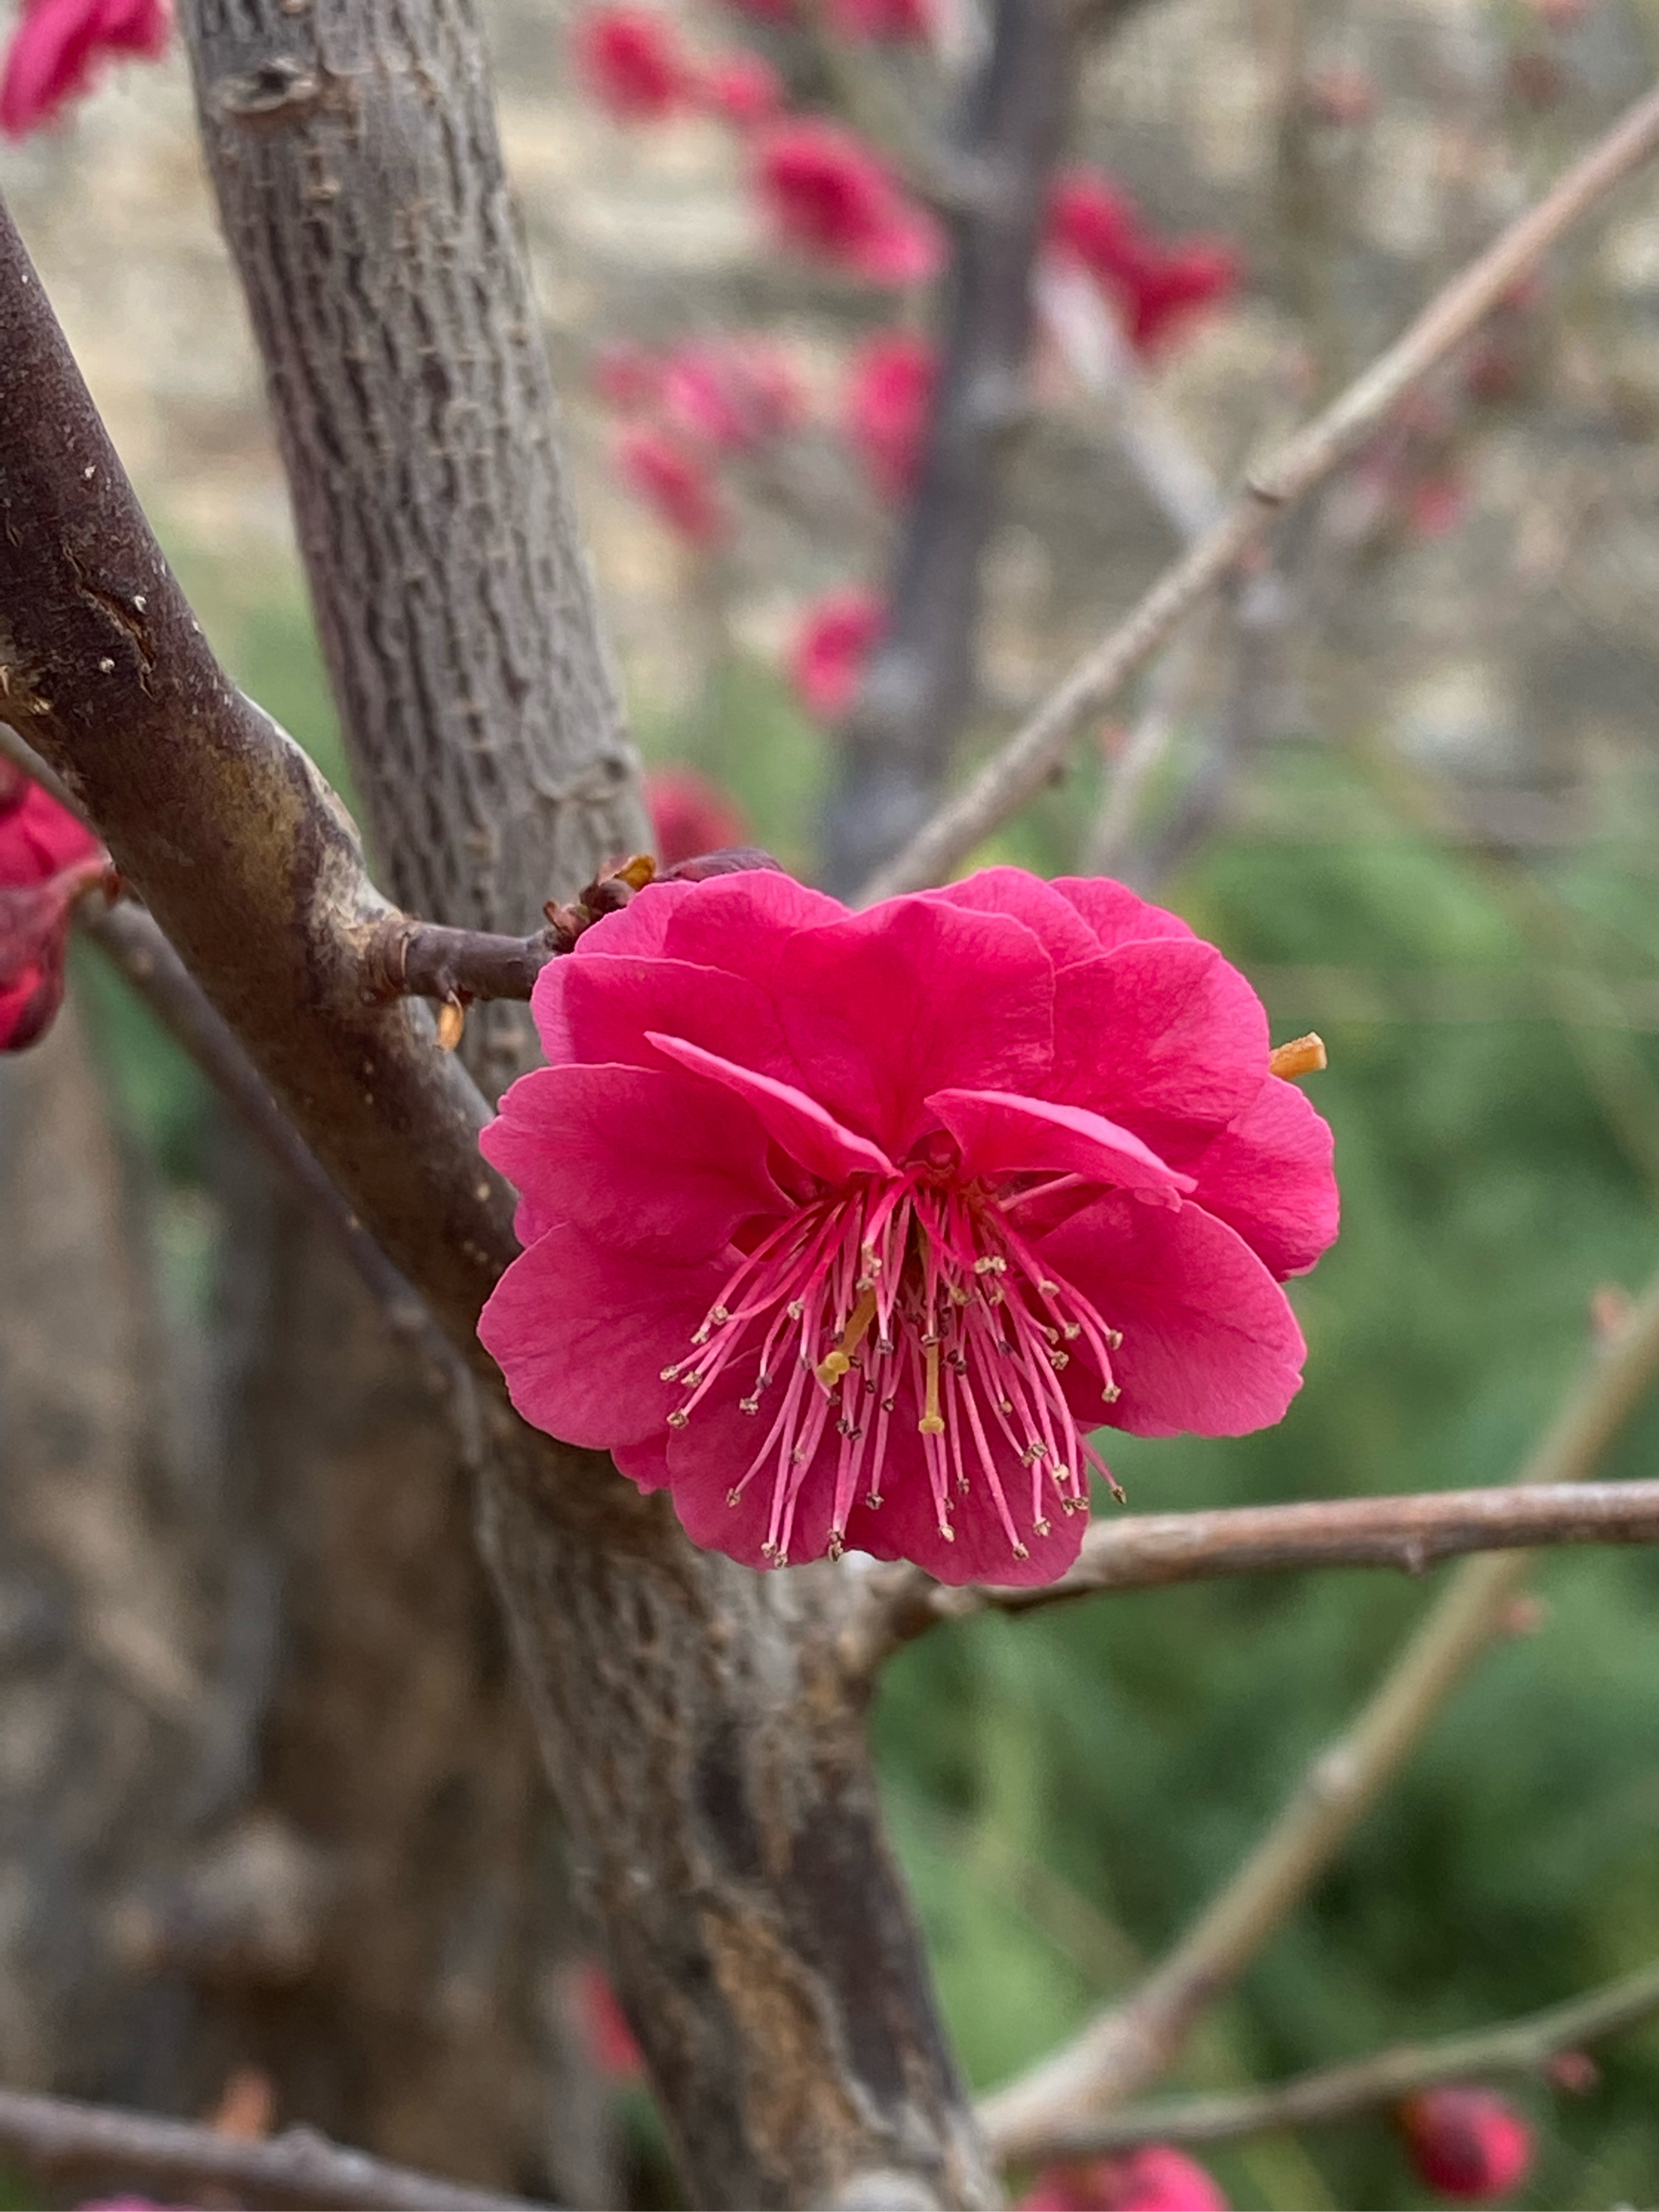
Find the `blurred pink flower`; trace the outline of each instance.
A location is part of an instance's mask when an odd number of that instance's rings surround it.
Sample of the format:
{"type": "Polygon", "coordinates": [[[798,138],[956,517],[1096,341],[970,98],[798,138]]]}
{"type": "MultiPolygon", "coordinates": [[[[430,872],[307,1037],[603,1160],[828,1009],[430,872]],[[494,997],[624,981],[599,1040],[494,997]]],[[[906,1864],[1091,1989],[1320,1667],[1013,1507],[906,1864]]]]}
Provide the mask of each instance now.
{"type": "Polygon", "coordinates": [[[1267,1016],[1248,981],[1176,918],[1105,879],[1044,881],[1006,867],[854,913],[773,869],[648,885],[541,971],[532,1002],[548,1064],[513,1086],[482,1145],[519,1190],[520,1255],[486,1305],[479,1329],[525,1419],[575,1444],[606,1448],[642,1492],[666,1487],[690,1540],[757,1568],[856,1550],[915,1561],[946,1583],[1042,1583],[1073,1563],[1088,1518],[1090,1432],[1103,1422],[1143,1435],[1243,1433],[1279,1420],[1300,1383],[1304,1345],[1278,1279],[1310,1266],[1336,1229],[1329,1131],[1297,1091],[1270,1073],[1267,1016]]]}
{"type": "Polygon", "coordinates": [[[1096,171],[1079,169],[1060,179],[1053,192],[1048,219],[1049,246],[1085,267],[1113,301],[1130,347],[1144,358],[1158,352],[1200,313],[1229,296],[1238,286],[1238,258],[1225,242],[1194,237],[1170,242],[1159,240],[1144,228],[1133,204],[1110,179],[1096,171]]]}
{"type": "Polygon", "coordinates": [[[0,758],[0,1051],[22,1049],[42,1036],[63,1000],[67,938],[75,902],[107,873],[109,857],[100,842],[49,795],[3,758],[0,758]]]}
{"type": "Polygon", "coordinates": [[[916,481],[938,369],[934,349],[924,340],[909,333],[896,332],[870,338],[854,359],[845,403],[846,434],[862,460],[879,496],[892,504],[909,495],[916,481]]]}
{"type": "Polygon", "coordinates": [[[790,658],[790,676],[797,694],[811,714],[825,721],[836,721],[854,705],[868,655],[885,625],[885,608],[877,595],[862,586],[849,586],[826,592],[808,607],[790,658]]]}
{"type": "Polygon", "coordinates": [[[778,72],[760,55],[740,48],[718,57],[704,72],[699,83],[702,105],[741,130],[751,130],[772,121],[782,112],[787,104],[787,90],[778,72]]]}
{"type": "Polygon", "coordinates": [[[927,0],[824,0],[825,13],[831,29],[841,38],[850,40],[872,40],[891,43],[926,40],[932,29],[931,10],[927,0]]]}
{"type": "Polygon", "coordinates": [[[749,834],[747,822],[736,800],[713,781],[689,766],[672,764],[647,770],[644,778],[644,794],[654,830],[656,859],[664,869],[702,855],[744,845],[749,834]]]}
{"type": "Polygon", "coordinates": [[[625,122],[657,121],[690,105],[694,81],[671,21],[650,9],[626,5],[607,5],[592,10],[577,23],[574,34],[575,66],[589,93],[617,118],[625,122]]]}
{"type": "Polygon", "coordinates": [[[1206,2167],[1172,2146],[1153,2144],[1114,2157],[1054,2165],[1044,2169],[1020,2203],[1019,2212],[1228,2212],[1228,2199],[1206,2167]]]}
{"type": "Polygon", "coordinates": [[[727,520],[713,475],[702,456],[661,428],[646,424],[624,434],[616,447],[617,466],[624,483],[659,516],[670,529],[690,544],[707,548],[717,543],[726,534],[727,520]]]}
{"type": "Polygon", "coordinates": [[[1119,2156],[1056,2164],[1043,2169],[1020,2203],[1019,2212],[1227,2212],[1228,2200],[1207,2170],[1172,2146],[1148,2145],[1119,2156]]]}
{"type": "Polygon", "coordinates": [[[812,117],[779,124],[759,143],[754,182],[761,203],[783,243],[884,286],[901,286],[933,275],[943,256],[940,235],[932,218],[904,198],[883,159],[863,141],[837,124],[812,117]]]}
{"type": "Polygon", "coordinates": [[[661,365],[660,400],[666,424],[673,431],[723,453],[752,451],[798,423],[804,410],[804,394],[790,365],[775,348],[757,342],[688,343],[666,356],[661,365]]]}
{"type": "Polygon", "coordinates": [[[52,119],[69,101],[90,89],[100,63],[109,55],[130,55],[155,59],[164,52],[172,22],[168,0],[26,0],[0,75],[0,133],[17,138],[52,119]]]}
{"type": "Polygon", "coordinates": [[[727,0],[727,3],[738,12],[756,21],[775,25],[787,24],[795,19],[795,0],[727,0]]]}
{"type": "Polygon", "coordinates": [[[1422,2180],[1444,2195],[1471,2203],[1490,2203],[1512,2191],[1528,2172],[1534,2154],[1533,2132],[1527,2120],[1509,2100],[1488,2087],[1455,2085],[1428,2089],[1405,2101],[1397,2115],[1413,2166],[1422,2180]]]}

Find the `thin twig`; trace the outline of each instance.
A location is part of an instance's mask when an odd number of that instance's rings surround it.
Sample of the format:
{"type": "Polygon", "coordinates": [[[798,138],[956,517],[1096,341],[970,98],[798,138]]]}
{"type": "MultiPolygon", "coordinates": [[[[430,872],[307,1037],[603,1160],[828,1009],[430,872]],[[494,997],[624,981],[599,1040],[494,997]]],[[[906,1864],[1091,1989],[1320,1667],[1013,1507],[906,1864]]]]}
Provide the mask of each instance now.
{"type": "Polygon", "coordinates": [[[532,2212],[527,2201],[442,2180],[335,2144],[313,2130],[297,2126],[268,2140],[248,2142],[222,2134],[211,2127],[58,2097],[0,2089],[0,2146],[46,2179],[63,2180],[131,2174],[171,2191],[232,2191],[238,2200],[264,2207],[340,2207],[340,2212],[532,2212]]]}
{"type": "Polygon", "coordinates": [[[271,1096],[270,1088],[149,914],[130,899],[108,905],[100,899],[86,899],[76,910],[81,927],[202,1071],[292,1188],[303,1197],[332,1236],[379,1304],[393,1330],[452,1388],[460,1388],[465,1370],[414,1286],[386,1255],[271,1096]]]}
{"type": "MultiPolygon", "coordinates": [[[[1165,2069],[1202,2014],[1231,1984],[1306,1893],[1468,1672],[1501,1632],[1504,1607],[1530,1563],[1525,1551],[1474,1559],[1462,1567],[1420,1624],[1346,1732],[1319,1754],[1252,1853],[1165,1958],[1127,1998],[1097,2016],[1073,2041],[988,2099],[981,2115],[999,2160],[1025,2156],[1063,2118],[1127,2100],[1165,2069]]],[[[1659,1279],[1649,1285],[1616,1340],[1596,1354],[1517,1474],[1517,1484],[1541,1489],[1587,1480],[1659,1374],[1659,1279]]]]}
{"type": "Polygon", "coordinates": [[[1060,2120],[1040,2149],[1044,2159],[1098,2155],[1149,2142],[1212,2143],[1267,2131],[1337,2120],[1390,2104],[1438,2084],[1540,2071],[1551,2058],[1638,2025],[1659,2012],[1659,1964],[1651,1964],[1576,1998],[1508,2022],[1421,2044],[1394,2045],[1358,2060],[1308,2072],[1280,2083],[1252,2090],[1158,2099],[1109,2114],[1060,2120]]]}
{"type": "Polygon", "coordinates": [[[1023,1613],[1102,1592],[1135,1589],[1229,1576],[1347,1567],[1393,1567],[1414,1575],[1441,1561],[1466,1553],[1594,1543],[1659,1542],[1659,1480],[1626,1482],[1504,1486],[1097,1520],[1089,1528],[1077,1565],[1055,1583],[1028,1588],[945,1587],[907,1568],[894,1571],[894,1595],[906,1597],[908,1607],[892,1625],[896,1641],[921,1633],[930,1626],[990,1611],[1023,1613]]]}
{"type": "Polygon", "coordinates": [[[1433,299],[1410,327],[1328,407],[1254,470],[1233,507],[1168,568],[1123,622],[1079,661],[1037,711],[969,784],[928,821],[895,860],[876,872],[860,894],[864,902],[937,883],[998,824],[1030,799],[1061,763],[1079,726],[1101,708],[1237,562],[1274,520],[1346,460],[1380,424],[1402,394],[1463,339],[1547,251],[1659,147],[1659,88],[1649,93],[1550,190],[1433,299]]]}

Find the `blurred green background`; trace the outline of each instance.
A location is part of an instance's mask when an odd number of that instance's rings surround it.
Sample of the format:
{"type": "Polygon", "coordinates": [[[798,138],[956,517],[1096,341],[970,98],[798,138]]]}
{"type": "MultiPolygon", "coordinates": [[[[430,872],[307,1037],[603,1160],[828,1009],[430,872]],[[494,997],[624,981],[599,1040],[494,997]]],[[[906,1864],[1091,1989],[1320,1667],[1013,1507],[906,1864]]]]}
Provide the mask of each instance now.
{"type": "MultiPolygon", "coordinates": [[[[1396,767],[1382,778],[1361,741],[1283,732],[1253,781],[1249,831],[1217,836],[1161,894],[1265,988],[1278,1036],[1318,1026],[1332,1060],[1309,1091],[1335,1127],[1346,1224],[1337,1248],[1294,1295],[1310,1345],[1307,1387],[1281,1429],[1237,1442],[1111,1440],[1133,1510],[1496,1482],[1515,1467],[1584,1356],[1597,1288],[1640,1285],[1653,1267],[1659,1178],[1659,1042],[1630,1014],[1659,969],[1652,848],[1630,828],[1659,817],[1654,789],[1612,791],[1604,822],[1567,857],[1516,863],[1424,831],[1421,796],[1396,767]]],[[[1314,1750],[1344,1723],[1444,1577],[1413,1583],[1382,1572],[1275,1577],[1097,1600],[1020,1621],[989,1618],[935,1632],[890,1669],[875,1723],[893,1828],[924,1914],[946,2013],[975,2083],[988,2086],[1051,2047],[1169,1942],[1249,1846],[1314,1750]]],[[[1533,1576],[1542,1615],[1480,1667],[1332,1869],[1188,2052],[1170,2087],[1259,2080],[1557,2002],[1659,1952],[1659,1558],[1638,1550],[1544,1558],[1533,1576]]],[[[767,669],[731,662],[686,714],[641,730],[650,757],[692,761],[740,796],[758,840],[802,871],[832,755],[767,669]]],[[[1659,2201],[1659,2024],[1603,2047],[1601,2086],[1581,2099],[1521,2090],[1540,2147],[1523,2203],[1584,2208],[1659,2201]]],[[[173,545],[186,585],[235,673],[344,781],[305,614],[285,575],[198,562],[173,545]]],[[[207,1277],[195,1239],[205,1100],[197,1079],[117,988],[86,969],[123,1109],[167,1171],[171,1251],[185,1287],[207,1277]]],[[[1210,2160],[1238,2206],[1392,2205],[1424,2196],[1380,2119],[1218,2151],[1210,2160]]],[[[1089,791],[1086,763],[988,854],[1058,872],[1089,791]]],[[[1659,1404],[1636,1421],[1606,1472],[1653,1472],[1659,1404]]]]}

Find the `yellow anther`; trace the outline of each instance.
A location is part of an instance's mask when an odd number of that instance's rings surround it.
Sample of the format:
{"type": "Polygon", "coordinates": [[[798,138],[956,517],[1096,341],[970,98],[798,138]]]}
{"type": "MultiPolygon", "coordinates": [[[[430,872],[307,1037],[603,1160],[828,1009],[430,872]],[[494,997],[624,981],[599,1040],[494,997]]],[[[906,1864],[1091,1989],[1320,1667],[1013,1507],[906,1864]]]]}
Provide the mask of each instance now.
{"type": "Polygon", "coordinates": [[[813,1370],[818,1382],[827,1389],[850,1370],[854,1355],[869,1328],[876,1312],[876,1296],[873,1287],[862,1291],[836,1345],[813,1370]]]}
{"type": "Polygon", "coordinates": [[[1269,1073],[1282,1079],[1290,1079],[1323,1070],[1328,1066],[1325,1044],[1316,1033],[1309,1033],[1273,1048],[1269,1054],[1269,1073]]]}

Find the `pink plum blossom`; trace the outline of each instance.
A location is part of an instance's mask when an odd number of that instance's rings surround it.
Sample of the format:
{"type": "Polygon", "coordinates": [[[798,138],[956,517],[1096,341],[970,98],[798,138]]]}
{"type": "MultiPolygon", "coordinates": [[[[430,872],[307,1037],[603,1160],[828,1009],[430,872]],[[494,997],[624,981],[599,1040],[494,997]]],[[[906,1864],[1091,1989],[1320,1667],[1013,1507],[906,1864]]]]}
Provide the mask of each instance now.
{"type": "Polygon", "coordinates": [[[1043,2169],[1020,2203],[1019,2212],[1228,2212],[1228,2199],[1206,2168],[1172,2145],[1148,2144],[1116,2156],[1057,2164],[1043,2169]]]}
{"type": "Polygon", "coordinates": [[[1527,2175],[1534,2156],[1533,2132],[1527,2120],[1510,2100],[1493,2089],[1476,2086],[1449,2085],[1425,2090],[1404,2102],[1397,2116],[1412,2162],[1421,2179],[1444,2195],[1468,2203],[1489,2203],[1510,2193],[1527,2175]]]}
{"type": "Polygon", "coordinates": [[[0,759],[0,1050],[20,1050],[41,1036],[63,1000],[67,935],[76,900],[106,877],[109,857],[98,840],[45,791],[3,759],[0,759]]]}
{"type": "Polygon", "coordinates": [[[934,388],[938,363],[933,348],[921,337],[906,332],[883,333],[867,341],[854,361],[845,401],[846,435],[862,460],[879,497],[892,504],[907,497],[915,485],[934,388]]]}
{"type": "Polygon", "coordinates": [[[884,286],[901,286],[933,275],[943,256],[940,235],[931,217],[905,198],[882,157],[858,137],[837,124],[813,117],[780,123],[759,143],[754,183],[761,204],[782,243],[884,286]]]}
{"type": "Polygon", "coordinates": [[[1269,1073],[1267,1017],[1247,981],[1176,917],[1107,879],[1042,880],[1002,867],[856,913],[774,870],[650,884],[541,973],[533,1006],[549,1064],[513,1086],[482,1146],[521,1194],[516,1226],[524,1248],[487,1304],[479,1329],[525,1419],[574,1444],[605,1448],[642,1492],[666,1487],[690,1540],[757,1568],[860,1551],[914,1561],[948,1583],[1041,1583],[1065,1572],[1081,1545],[1101,1424],[1146,1435],[1242,1433],[1278,1421],[1299,1386],[1305,1347],[1279,1280],[1311,1266],[1336,1229],[1329,1131],[1297,1090],[1269,1073]]]}
{"type": "Polygon", "coordinates": [[[617,465],[623,480],[675,533],[689,544],[708,548],[726,536],[728,522],[714,479],[702,456],[671,434],[647,424],[624,434],[617,447],[617,465]]]}
{"type": "Polygon", "coordinates": [[[669,21],[649,9],[611,4],[593,9],[577,24],[574,34],[574,62],[587,90],[617,119],[627,123],[660,120],[690,105],[694,79],[669,21]]]}
{"type": "Polygon", "coordinates": [[[751,452],[796,425],[804,412],[802,387],[788,363],[775,348],[754,342],[687,343],[669,354],[661,363],[659,396],[665,422],[671,429],[722,453],[751,452]]]}
{"type": "Polygon", "coordinates": [[[790,659],[790,676],[798,695],[811,714],[826,722],[837,721],[850,709],[857,695],[869,653],[885,626],[885,608],[878,596],[862,586],[848,586],[824,593],[807,609],[790,659]]]}
{"type": "Polygon", "coordinates": [[[172,21],[167,0],[27,0],[0,74],[0,134],[17,138],[52,119],[70,101],[89,90],[103,58],[119,54],[156,59],[165,49],[172,21]]]}
{"type": "Polygon", "coordinates": [[[1102,173],[1085,168],[1072,171],[1057,181],[1051,198],[1047,233],[1051,248],[1084,265],[1110,299],[1131,349],[1145,358],[1158,353],[1200,313],[1229,296],[1239,282],[1238,258],[1224,242],[1197,237],[1168,241],[1147,230],[1132,201],[1102,173]]]}
{"type": "Polygon", "coordinates": [[[644,794],[653,827],[655,858],[665,869],[702,855],[742,846],[749,836],[748,823],[736,801],[712,781],[689,766],[677,764],[650,769],[644,777],[644,794]]]}

